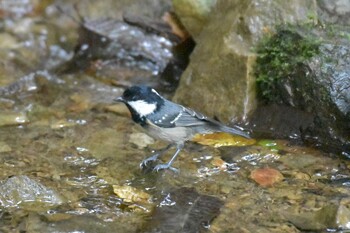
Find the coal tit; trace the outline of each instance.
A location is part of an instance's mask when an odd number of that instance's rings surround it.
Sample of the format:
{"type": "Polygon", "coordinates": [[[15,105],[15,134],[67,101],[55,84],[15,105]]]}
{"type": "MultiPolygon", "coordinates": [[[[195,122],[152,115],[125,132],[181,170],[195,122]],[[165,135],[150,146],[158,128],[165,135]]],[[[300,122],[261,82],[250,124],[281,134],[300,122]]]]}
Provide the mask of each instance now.
{"type": "Polygon", "coordinates": [[[176,147],[176,152],[167,164],[159,164],[154,167],[154,171],[158,171],[164,169],[169,169],[176,170],[171,166],[177,156],[183,147],[185,142],[189,140],[197,134],[205,134],[217,132],[225,132],[249,138],[249,135],[237,127],[232,128],[224,125],[219,122],[209,118],[202,114],[191,109],[170,101],[161,96],[156,90],[147,86],[131,86],[125,90],[121,97],[114,100],[125,103],[130,112],[133,120],[133,121],[141,125],[150,136],[170,143],[167,147],[159,151],[140,163],[141,168],[147,166],[147,162],[154,161],[167,150],[174,146],[176,147]]]}

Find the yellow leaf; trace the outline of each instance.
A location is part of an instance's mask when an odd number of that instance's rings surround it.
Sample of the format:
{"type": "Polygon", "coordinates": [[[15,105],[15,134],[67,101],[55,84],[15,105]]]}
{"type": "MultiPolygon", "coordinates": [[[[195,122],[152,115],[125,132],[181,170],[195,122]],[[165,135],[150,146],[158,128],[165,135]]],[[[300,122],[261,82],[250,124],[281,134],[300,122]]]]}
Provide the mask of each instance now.
{"type": "Polygon", "coordinates": [[[206,145],[215,147],[230,146],[245,146],[252,145],[256,143],[256,140],[252,139],[248,139],[230,134],[222,132],[217,132],[219,133],[205,134],[198,134],[193,137],[191,141],[198,143],[202,145],[206,145]]]}

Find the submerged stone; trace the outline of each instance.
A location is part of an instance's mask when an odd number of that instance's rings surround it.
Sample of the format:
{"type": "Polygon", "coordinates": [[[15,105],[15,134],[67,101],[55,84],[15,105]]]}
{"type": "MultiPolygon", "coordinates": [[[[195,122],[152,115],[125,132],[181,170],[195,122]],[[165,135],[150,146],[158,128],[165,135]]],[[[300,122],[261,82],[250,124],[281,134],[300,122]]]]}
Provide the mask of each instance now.
{"type": "Polygon", "coordinates": [[[158,208],[155,211],[154,217],[149,226],[153,228],[150,232],[202,232],[219,213],[223,202],[219,199],[215,197],[201,194],[196,192],[193,188],[181,188],[168,194],[160,204],[158,208]]]}
{"type": "Polygon", "coordinates": [[[350,200],[349,198],[345,198],[340,201],[340,205],[337,212],[336,219],[337,226],[341,229],[346,230],[344,229],[349,230],[350,228],[350,200]]]}
{"type": "Polygon", "coordinates": [[[21,112],[17,113],[18,112],[1,112],[0,115],[0,127],[3,126],[17,125],[27,123],[29,122],[29,120],[25,114],[21,112]]]}
{"type": "Polygon", "coordinates": [[[8,152],[12,151],[12,149],[9,145],[2,141],[0,141],[0,153],[3,152],[8,152]]]}
{"type": "Polygon", "coordinates": [[[63,203],[63,198],[55,191],[32,179],[27,176],[23,175],[10,177],[6,180],[0,181],[0,202],[1,206],[6,207],[16,207],[21,204],[30,203],[34,203],[42,205],[58,205],[63,203]]]}
{"type": "Polygon", "coordinates": [[[284,214],[286,218],[287,219],[294,224],[297,228],[305,230],[324,230],[328,228],[334,228],[335,226],[335,218],[337,210],[337,207],[333,205],[329,205],[331,206],[326,206],[317,211],[313,211],[301,213],[286,213],[284,214]]]}

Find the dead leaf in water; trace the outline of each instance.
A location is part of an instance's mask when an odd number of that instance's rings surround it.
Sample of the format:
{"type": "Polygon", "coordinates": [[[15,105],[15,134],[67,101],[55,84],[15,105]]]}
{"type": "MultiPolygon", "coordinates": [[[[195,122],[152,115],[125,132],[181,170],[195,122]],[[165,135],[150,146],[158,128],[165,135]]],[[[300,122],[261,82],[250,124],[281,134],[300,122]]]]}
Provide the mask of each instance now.
{"type": "Polygon", "coordinates": [[[261,186],[263,187],[267,187],[271,186],[276,183],[281,182],[284,178],[282,174],[277,170],[272,168],[259,168],[252,171],[250,177],[261,186]]]}
{"type": "Polygon", "coordinates": [[[222,132],[217,132],[219,133],[205,134],[199,134],[195,135],[192,139],[192,141],[198,143],[202,145],[206,145],[215,147],[230,146],[245,146],[252,145],[256,143],[256,140],[252,139],[248,139],[230,134],[222,132]]]}

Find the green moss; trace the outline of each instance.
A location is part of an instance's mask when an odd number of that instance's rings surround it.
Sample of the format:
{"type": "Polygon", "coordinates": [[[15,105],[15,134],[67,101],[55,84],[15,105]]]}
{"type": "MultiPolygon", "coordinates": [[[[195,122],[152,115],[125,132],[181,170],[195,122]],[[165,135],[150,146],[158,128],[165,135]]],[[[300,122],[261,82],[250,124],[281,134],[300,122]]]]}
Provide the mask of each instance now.
{"type": "Polygon", "coordinates": [[[257,80],[258,93],[261,98],[269,102],[281,102],[278,90],[280,81],[285,78],[292,77],[296,67],[319,53],[319,47],[320,41],[311,37],[302,36],[295,30],[291,29],[279,28],[276,34],[271,37],[266,38],[258,45],[257,50],[258,57],[255,69],[257,80]]]}

